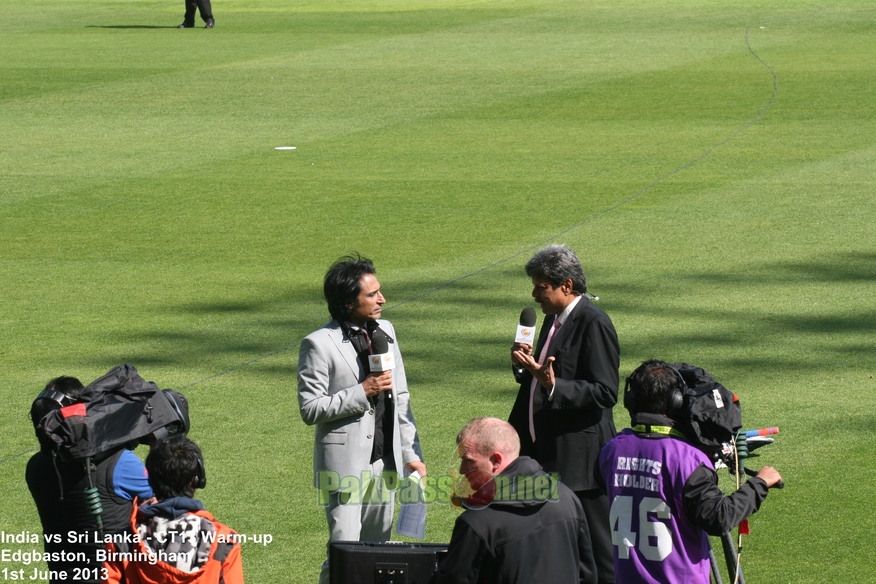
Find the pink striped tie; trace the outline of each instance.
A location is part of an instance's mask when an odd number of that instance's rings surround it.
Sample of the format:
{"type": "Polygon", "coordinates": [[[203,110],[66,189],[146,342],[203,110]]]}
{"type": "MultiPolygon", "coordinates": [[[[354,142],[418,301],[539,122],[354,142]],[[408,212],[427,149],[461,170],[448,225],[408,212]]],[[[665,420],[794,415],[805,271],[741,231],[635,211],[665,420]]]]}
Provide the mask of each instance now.
{"type": "MultiPolygon", "coordinates": [[[[539,367],[543,366],[548,354],[551,343],[556,331],[562,325],[557,318],[554,322],[539,356],[538,363],[539,367]]],[[[538,380],[533,376],[530,392],[529,407],[529,430],[533,443],[536,439],[535,434],[533,415],[534,403],[534,394],[539,384],[538,380]]]]}

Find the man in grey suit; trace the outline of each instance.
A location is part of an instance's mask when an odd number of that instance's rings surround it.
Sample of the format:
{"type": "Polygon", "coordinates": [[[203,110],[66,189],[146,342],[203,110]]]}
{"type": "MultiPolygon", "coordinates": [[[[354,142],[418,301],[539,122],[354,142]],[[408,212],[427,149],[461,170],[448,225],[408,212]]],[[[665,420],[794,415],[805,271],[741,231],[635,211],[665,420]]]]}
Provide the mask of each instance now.
{"type": "MultiPolygon", "coordinates": [[[[385,302],[372,261],[357,255],[341,258],[329,268],[324,280],[324,293],[332,319],[325,326],[307,336],[301,343],[298,366],[298,390],[300,413],[305,423],[316,426],[314,453],[314,482],[325,510],[331,540],[388,542],[391,535],[395,490],[402,470],[427,474],[410,405],[406,376],[394,329],[389,321],[379,320],[385,302]],[[384,371],[371,372],[369,361],[373,339],[380,335],[387,341],[394,367],[384,371]]],[[[329,583],[327,559],[320,574],[320,584],[329,583]]]]}

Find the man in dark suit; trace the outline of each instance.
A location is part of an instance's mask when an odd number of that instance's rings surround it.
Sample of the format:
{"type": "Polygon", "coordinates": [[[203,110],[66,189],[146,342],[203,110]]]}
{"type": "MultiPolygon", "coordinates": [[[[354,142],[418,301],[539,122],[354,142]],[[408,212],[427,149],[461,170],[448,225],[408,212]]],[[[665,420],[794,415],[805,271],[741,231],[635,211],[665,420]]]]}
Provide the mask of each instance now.
{"type": "Polygon", "coordinates": [[[607,315],[592,304],[586,293],[586,280],[580,261],[572,250],[562,245],[551,245],[537,252],[525,267],[533,285],[532,295],[546,316],[543,323],[536,351],[531,345],[514,343],[511,353],[515,377],[521,386],[509,419],[521,438],[521,454],[534,458],[549,472],[558,471],[561,481],[572,489],[580,499],[589,525],[599,583],[614,583],[613,551],[607,498],[602,492],[595,473],[601,447],[616,434],[612,411],[618,396],[619,345],[613,324],[607,315]]]}

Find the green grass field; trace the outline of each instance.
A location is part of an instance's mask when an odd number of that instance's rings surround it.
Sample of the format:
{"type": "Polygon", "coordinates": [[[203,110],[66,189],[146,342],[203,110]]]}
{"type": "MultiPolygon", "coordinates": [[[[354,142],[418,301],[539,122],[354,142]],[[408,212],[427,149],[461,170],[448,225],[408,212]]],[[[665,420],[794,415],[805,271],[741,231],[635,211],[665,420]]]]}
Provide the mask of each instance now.
{"type": "MultiPolygon", "coordinates": [[[[593,291],[620,333],[623,377],[646,357],[685,361],[705,367],[742,398],[746,428],[779,426],[782,434],[748,466],[774,465],[788,486],[772,495],[752,521],[742,563],[749,583],[868,583],[876,580],[870,505],[876,500],[875,464],[876,282],[876,114],[876,6],[865,0],[624,0],[581,2],[566,0],[214,0],[216,29],[177,30],[184,9],[178,0],[4,0],[0,5],[0,300],[0,532],[41,531],[23,476],[35,440],[26,411],[47,380],[66,373],[90,382],[114,366],[129,361],[149,380],[184,392],[191,404],[192,436],[204,448],[210,484],[201,494],[209,510],[244,534],[272,534],[270,546],[249,543],[242,549],[248,582],[314,582],[324,553],[326,527],[311,481],[312,430],[298,417],[296,391],[297,342],[328,320],[320,285],[330,261],[354,249],[374,259],[399,337],[427,463],[434,474],[448,470],[458,429],[474,415],[507,416],[515,393],[507,352],[531,287],[521,267],[534,249],[552,241],[568,244],[580,254],[593,291]]],[[[448,541],[456,513],[438,503],[429,509],[427,541],[448,541]]],[[[620,428],[629,421],[621,407],[614,412],[620,428]]]]}

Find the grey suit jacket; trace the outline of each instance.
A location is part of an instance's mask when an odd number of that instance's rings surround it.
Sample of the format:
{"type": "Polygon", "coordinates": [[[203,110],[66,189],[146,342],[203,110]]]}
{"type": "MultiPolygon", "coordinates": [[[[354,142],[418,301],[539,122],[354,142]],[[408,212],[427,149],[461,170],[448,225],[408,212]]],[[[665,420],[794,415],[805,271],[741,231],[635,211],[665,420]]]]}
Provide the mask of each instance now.
{"type": "MultiPolygon", "coordinates": [[[[301,343],[298,366],[298,397],[301,417],[306,424],[316,426],[314,450],[314,485],[321,488],[325,486],[325,479],[320,486],[320,471],[334,472],[341,478],[351,476],[359,478],[363,470],[370,467],[375,421],[374,411],[366,397],[361,381],[365,379],[367,372],[357,357],[355,349],[338,322],[332,319],[328,324],[307,336],[301,343]]],[[[423,459],[418,435],[410,405],[406,376],[394,329],[388,321],[378,320],[379,327],[397,341],[389,345],[394,354],[393,388],[389,395],[394,402],[393,437],[392,450],[397,472],[401,475],[405,464],[423,459]]]]}

